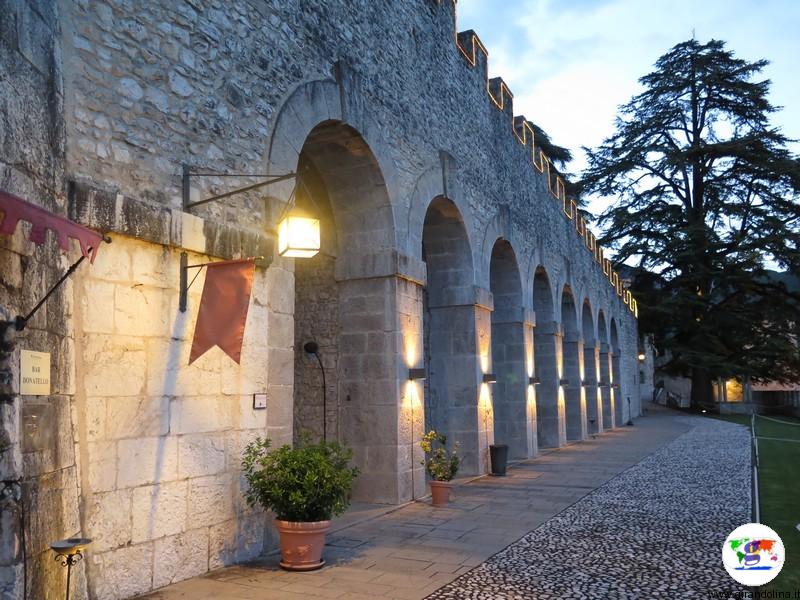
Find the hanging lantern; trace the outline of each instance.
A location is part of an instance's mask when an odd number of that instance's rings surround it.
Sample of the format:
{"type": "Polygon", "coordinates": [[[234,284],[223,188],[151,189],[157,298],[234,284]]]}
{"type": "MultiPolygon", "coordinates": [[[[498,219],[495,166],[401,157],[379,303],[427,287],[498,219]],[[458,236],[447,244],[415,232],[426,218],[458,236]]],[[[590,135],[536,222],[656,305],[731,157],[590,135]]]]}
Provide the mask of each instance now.
{"type": "Polygon", "coordinates": [[[278,224],[278,251],[280,256],[292,258],[310,258],[316,255],[320,249],[320,220],[297,208],[293,208],[278,224]]]}

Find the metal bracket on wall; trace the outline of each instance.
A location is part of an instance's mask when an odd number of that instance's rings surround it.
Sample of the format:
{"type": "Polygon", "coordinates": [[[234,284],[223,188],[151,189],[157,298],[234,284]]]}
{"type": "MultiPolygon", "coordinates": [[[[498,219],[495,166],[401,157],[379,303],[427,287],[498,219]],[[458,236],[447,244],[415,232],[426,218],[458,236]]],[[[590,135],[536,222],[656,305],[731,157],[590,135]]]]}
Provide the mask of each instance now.
{"type": "Polygon", "coordinates": [[[191,208],[238,194],[249,191],[278,182],[296,178],[297,174],[293,172],[281,175],[267,174],[231,173],[223,173],[201,172],[192,171],[192,167],[188,165],[184,164],[182,174],[182,202],[184,211],[188,213],[191,208]],[[252,177],[265,178],[268,180],[245,186],[226,192],[193,202],[191,202],[190,194],[191,190],[191,177],[252,177]]]}

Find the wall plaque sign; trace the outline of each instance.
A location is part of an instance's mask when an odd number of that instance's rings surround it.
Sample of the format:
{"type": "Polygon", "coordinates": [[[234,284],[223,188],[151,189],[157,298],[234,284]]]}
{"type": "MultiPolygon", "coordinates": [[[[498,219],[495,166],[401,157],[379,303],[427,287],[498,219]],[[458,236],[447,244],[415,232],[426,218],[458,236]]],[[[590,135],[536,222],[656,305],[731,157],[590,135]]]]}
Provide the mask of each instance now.
{"type": "Polygon", "coordinates": [[[50,395],[50,353],[32,351],[22,349],[20,352],[20,389],[19,393],[22,395],[50,395]]]}

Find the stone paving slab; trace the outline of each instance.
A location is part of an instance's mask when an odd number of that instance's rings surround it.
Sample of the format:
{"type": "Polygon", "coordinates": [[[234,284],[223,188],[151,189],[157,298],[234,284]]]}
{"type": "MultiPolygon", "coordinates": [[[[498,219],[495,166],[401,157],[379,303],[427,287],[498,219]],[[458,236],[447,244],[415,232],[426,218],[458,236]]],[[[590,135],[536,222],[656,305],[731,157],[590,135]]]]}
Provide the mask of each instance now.
{"type": "Polygon", "coordinates": [[[539,527],[604,484],[678,438],[704,420],[652,410],[637,421],[635,427],[617,429],[581,443],[543,452],[539,457],[513,465],[507,477],[484,477],[464,482],[455,489],[455,499],[448,508],[434,509],[426,499],[397,508],[359,504],[337,524],[325,548],[326,567],[311,573],[288,573],[277,568],[278,555],[267,556],[253,563],[229,567],[163,588],[145,597],[152,600],[259,599],[331,598],[421,600],[462,576],[470,577],[492,556],[539,527]]]}

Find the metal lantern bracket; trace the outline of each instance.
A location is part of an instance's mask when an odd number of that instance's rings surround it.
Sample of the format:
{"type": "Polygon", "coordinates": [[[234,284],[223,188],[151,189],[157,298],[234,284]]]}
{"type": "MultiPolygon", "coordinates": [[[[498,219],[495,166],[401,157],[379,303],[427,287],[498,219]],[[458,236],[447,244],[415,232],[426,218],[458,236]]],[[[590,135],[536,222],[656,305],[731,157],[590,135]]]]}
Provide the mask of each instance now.
{"type": "Polygon", "coordinates": [[[193,171],[191,166],[184,164],[182,174],[182,195],[183,211],[188,212],[192,208],[214,201],[283,181],[296,178],[297,174],[293,172],[281,175],[267,174],[229,173],[218,173],[193,171]],[[190,191],[191,177],[249,177],[266,178],[266,180],[245,186],[226,192],[193,202],[191,202],[190,191]]]}
{"type": "MultiPolygon", "coordinates": [[[[34,315],[45,303],[49,298],[61,285],[66,279],[70,277],[85,259],[87,255],[82,255],[76,262],[71,265],[68,269],[25,316],[18,315],[13,323],[17,331],[21,331],[25,328],[28,322],[34,315]]],[[[111,243],[111,238],[103,234],[102,239],[105,243],[111,243]]]]}
{"type": "MultiPolygon", "coordinates": [[[[180,256],[180,284],[179,307],[180,312],[186,312],[188,300],[188,291],[199,275],[201,269],[210,265],[215,265],[229,261],[206,262],[193,265],[188,265],[188,256],[186,252],[182,252],[180,256]],[[190,282],[188,280],[188,269],[199,269],[190,282]]],[[[263,256],[249,257],[248,260],[264,260],[263,256]]],[[[237,260],[232,262],[239,262],[237,260]]]]}

